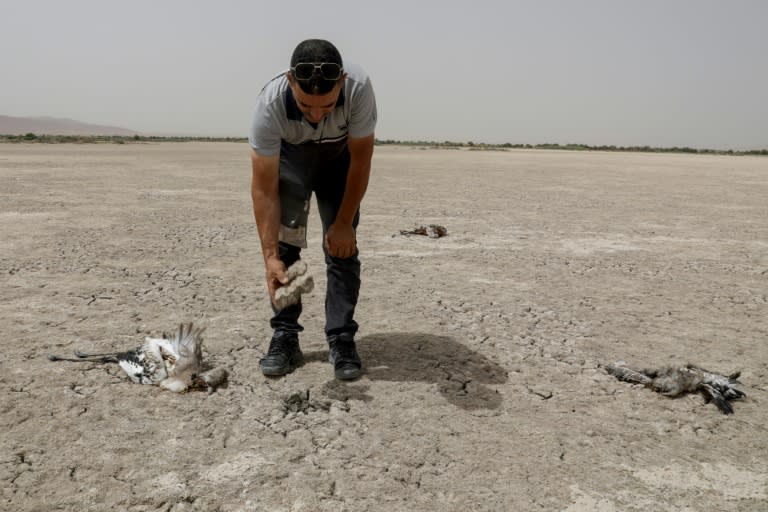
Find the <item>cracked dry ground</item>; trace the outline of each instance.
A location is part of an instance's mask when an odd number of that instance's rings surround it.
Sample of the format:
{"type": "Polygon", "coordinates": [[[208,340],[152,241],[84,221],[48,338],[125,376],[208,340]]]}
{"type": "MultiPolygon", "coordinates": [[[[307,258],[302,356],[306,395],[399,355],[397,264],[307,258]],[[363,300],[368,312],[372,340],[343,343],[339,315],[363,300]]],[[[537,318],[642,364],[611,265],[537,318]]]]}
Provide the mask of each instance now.
{"type": "Polygon", "coordinates": [[[250,209],[248,145],[229,143],[109,145],[0,145],[0,318],[3,334],[0,356],[0,509],[11,511],[209,511],[264,510],[350,511],[647,510],[765,511],[768,507],[768,413],[764,406],[768,384],[768,158],[529,151],[492,152],[378,147],[359,234],[363,265],[359,347],[368,371],[355,383],[334,382],[322,334],[324,280],[318,219],[314,213],[305,257],[318,285],[305,301],[302,341],[307,363],[285,379],[265,379],[257,370],[270,333],[258,242],[250,209]],[[171,394],[154,387],[130,384],[116,366],[48,362],[46,355],[131,348],[184,320],[206,324],[206,360],[231,369],[230,384],[216,393],[171,394]],[[689,362],[728,372],[741,368],[746,398],[728,418],[695,395],[672,400],[608,377],[599,365],[621,359],[647,367],[689,362]],[[449,237],[400,236],[398,231],[429,222],[447,226],[449,237]]]}

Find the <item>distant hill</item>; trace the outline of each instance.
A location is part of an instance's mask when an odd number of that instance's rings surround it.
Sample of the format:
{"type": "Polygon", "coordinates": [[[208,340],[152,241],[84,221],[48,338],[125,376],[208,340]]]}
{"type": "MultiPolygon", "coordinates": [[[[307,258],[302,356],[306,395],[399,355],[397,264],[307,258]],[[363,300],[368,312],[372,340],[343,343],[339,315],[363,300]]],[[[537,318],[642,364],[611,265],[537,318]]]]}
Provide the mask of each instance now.
{"type": "Polygon", "coordinates": [[[38,135],[109,135],[132,136],[138,133],[128,129],[117,127],[91,124],[63,118],[43,117],[15,117],[0,115],[0,135],[20,135],[31,133],[38,135]]]}

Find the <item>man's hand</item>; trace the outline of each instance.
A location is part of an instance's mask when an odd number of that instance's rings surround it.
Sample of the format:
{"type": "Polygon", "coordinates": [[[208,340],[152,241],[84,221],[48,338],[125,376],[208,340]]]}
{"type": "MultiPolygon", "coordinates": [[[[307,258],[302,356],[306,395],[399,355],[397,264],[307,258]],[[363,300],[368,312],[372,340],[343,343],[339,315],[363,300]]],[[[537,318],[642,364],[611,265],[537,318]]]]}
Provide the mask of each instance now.
{"type": "Polygon", "coordinates": [[[345,259],[354,256],[356,249],[356,242],[355,231],[352,225],[336,222],[334,222],[329,228],[326,233],[325,240],[325,245],[330,255],[334,257],[345,259]]]}
{"type": "Polygon", "coordinates": [[[283,262],[278,258],[268,258],[265,263],[267,283],[270,299],[274,305],[275,299],[275,293],[278,288],[288,283],[288,279],[286,275],[286,268],[283,262]]]}

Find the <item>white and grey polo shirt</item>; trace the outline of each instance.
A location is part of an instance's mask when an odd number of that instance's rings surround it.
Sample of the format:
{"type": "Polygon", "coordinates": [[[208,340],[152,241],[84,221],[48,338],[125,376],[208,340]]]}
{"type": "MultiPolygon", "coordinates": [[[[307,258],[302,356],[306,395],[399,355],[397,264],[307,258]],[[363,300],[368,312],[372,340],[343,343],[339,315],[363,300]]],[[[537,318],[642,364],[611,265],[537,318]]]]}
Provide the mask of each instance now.
{"type": "Polygon", "coordinates": [[[259,154],[265,156],[279,155],[282,143],[295,145],[306,144],[335,144],[346,143],[347,138],[362,138],[374,133],[377,117],[375,97],[369,76],[357,64],[343,67],[347,77],[334,110],[315,126],[306,120],[297,106],[285,74],[281,74],[270,81],[262,90],[257,99],[249,137],[250,146],[259,154]]]}

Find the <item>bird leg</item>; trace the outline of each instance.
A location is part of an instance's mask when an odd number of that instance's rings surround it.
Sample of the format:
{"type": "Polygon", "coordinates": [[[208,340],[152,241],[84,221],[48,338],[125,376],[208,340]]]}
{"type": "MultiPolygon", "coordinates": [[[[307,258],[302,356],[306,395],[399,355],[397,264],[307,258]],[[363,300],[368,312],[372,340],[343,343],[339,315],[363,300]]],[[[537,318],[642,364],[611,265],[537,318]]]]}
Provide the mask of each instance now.
{"type": "Polygon", "coordinates": [[[93,358],[107,357],[111,357],[115,358],[120,354],[119,352],[107,353],[94,354],[88,353],[83,352],[79,350],[74,351],[75,356],[82,359],[93,358]]]}
{"type": "Polygon", "coordinates": [[[48,355],[48,359],[52,361],[87,362],[106,363],[118,363],[117,354],[85,354],[76,350],[76,358],[71,358],[63,357],[51,354],[48,355]]]}
{"type": "Polygon", "coordinates": [[[54,354],[48,355],[48,359],[52,361],[86,362],[111,363],[117,363],[120,352],[92,354],[83,352],[75,349],[74,354],[76,358],[70,358],[53,355],[54,354]]]}

